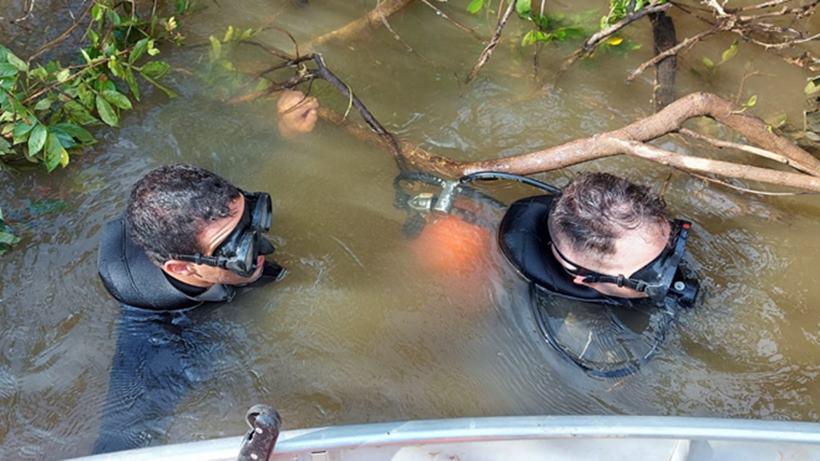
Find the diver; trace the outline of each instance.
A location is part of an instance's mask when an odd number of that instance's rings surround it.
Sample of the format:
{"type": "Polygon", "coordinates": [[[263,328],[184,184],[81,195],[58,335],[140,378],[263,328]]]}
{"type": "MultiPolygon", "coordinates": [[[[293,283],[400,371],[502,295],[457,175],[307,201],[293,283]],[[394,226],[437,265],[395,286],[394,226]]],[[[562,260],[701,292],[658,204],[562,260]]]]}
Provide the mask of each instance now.
{"type": "MultiPolygon", "coordinates": [[[[212,373],[211,364],[225,359],[219,326],[201,319],[201,305],[227,303],[244,290],[279,279],[285,274],[284,269],[266,258],[275,248],[264,235],[272,225],[272,204],[268,193],[243,191],[219,176],[196,166],[179,164],[155,168],[138,181],[131,191],[125,213],[104,227],[99,248],[98,271],[104,287],[123,307],[117,327],[117,341],[106,400],[102,411],[100,435],[93,448],[94,454],[142,447],[163,434],[170,422],[169,416],[179,401],[212,373]]],[[[284,138],[311,131],[316,123],[317,101],[296,92],[285,92],[278,101],[279,129],[284,138]]]]}
{"type": "Polygon", "coordinates": [[[547,194],[520,199],[507,208],[498,228],[498,241],[501,251],[520,275],[529,282],[532,309],[544,339],[565,358],[577,365],[592,376],[609,378],[625,376],[636,371],[656,354],[673,322],[682,308],[694,305],[700,287],[684,260],[685,246],[692,225],[688,221],[668,219],[664,200],[648,188],[607,173],[582,173],[562,189],[528,177],[498,172],[479,172],[451,181],[415,172],[400,174],[396,181],[397,205],[411,211],[405,231],[411,234],[425,224],[420,217],[426,211],[453,214],[474,223],[482,223],[474,214],[459,206],[457,198],[468,198],[502,209],[503,204],[467,184],[481,180],[513,180],[539,188],[547,194]],[[438,195],[427,193],[411,196],[402,189],[407,181],[422,182],[442,188],[438,195]]]}

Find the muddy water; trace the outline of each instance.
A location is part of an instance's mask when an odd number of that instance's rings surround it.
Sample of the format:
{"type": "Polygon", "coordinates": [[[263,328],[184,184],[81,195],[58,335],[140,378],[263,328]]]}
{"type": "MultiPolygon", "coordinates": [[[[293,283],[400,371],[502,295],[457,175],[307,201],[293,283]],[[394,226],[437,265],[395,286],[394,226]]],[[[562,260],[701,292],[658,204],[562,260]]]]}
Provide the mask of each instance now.
{"type": "MultiPolygon", "coordinates": [[[[655,165],[617,157],[542,176],[561,185],[581,170],[612,171],[659,189],[667,181],[665,196],[674,214],[696,222],[690,250],[704,285],[703,305],[685,313],[659,356],[636,376],[621,380],[593,380],[559,358],[538,337],[524,285],[491,244],[472,273],[442,273],[420,263],[412,243],[401,235],[405,215],[393,207],[392,181],[397,171],[389,157],[332,126],[320,124],[311,135],[288,141],[277,134],[274,101],[227,107],[215,89],[190,76],[202,58],[202,49],[163,51],[178,70],[169,82],[182,96],[171,101],[155,93],[123,120],[122,130],[98,132],[103,141],[57,174],[4,174],[0,194],[3,209],[24,240],[2,260],[0,278],[0,459],[57,458],[88,453],[97,435],[116,341],[119,306],[106,295],[96,275],[96,247],[102,225],[121,211],[130,185],[151,168],[170,162],[190,162],[215,171],[248,190],[266,190],[274,197],[277,259],[290,270],[283,282],[256,290],[220,308],[199,309],[188,316],[196,335],[197,361],[184,371],[197,385],[159,425],[168,431],[156,444],[239,434],[245,409],[258,401],[275,404],[289,428],[414,418],[540,414],[638,414],[817,420],[820,413],[820,321],[816,311],[820,296],[816,281],[820,205],[815,197],[760,197],[743,195],[655,165]]],[[[401,41],[383,29],[344,43],[329,43],[321,48],[330,66],[355,89],[385,125],[407,139],[454,158],[477,159],[522,153],[616,127],[650,112],[651,75],[627,86],[623,77],[652,53],[648,46],[629,55],[613,53],[579,64],[556,81],[554,70],[572,46],[546,46],[541,53],[537,84],[533,83],[532,51],[516,45],[524,24],[514,19],[505,39],[478,80],[468,86],[461,83],[482,45],[444,21],[420,2],[388,20],[401,41]]],[[[793,123],[799,121],[805,75],[746,46],[709,83],[690,72],[704,55],[716,58],[732,39],[725,37],[696,47],[681,63],[678,92],[705,89],[734,97],[745,66],[772,75],[751,78],[742,97],[758,94],[756,114],[766,117],[785,111],[793,123]]],[[[373,2],[313,2],[307,7],[283,1],[211,2],[185,22],[192,44],[229,25],[256,27],[274,22],[303,42],[366,12],[373,2]]],[[[464,1],[441,6],[487,35],[493,17],[464,15],[464,1]]],[[[485,190],[506,202],[533,192],[523,186],[495,185],[485,190]]],[[[675,138],[663,138],[663,147],[694,153],[725,155],[675,138]]],[[[313,89],[325,104],[343,112],[347,103],[319,82],[313,89]]],[[[600,1],[549,3],[551,8],[575,13],[600,6],[600,1]]],[[[245,50],[240,65],[261,68],[271,61],[266,55],[245,50]]],[[[284,47],[289,43],[275,32],[265,32],[258,40],[284,47]]],[[[633,28],[628,36],[648,44],[646,24],[633,28]]],[[[700,26],[680,21],[677,28],[685,33],[700,26]]]]}

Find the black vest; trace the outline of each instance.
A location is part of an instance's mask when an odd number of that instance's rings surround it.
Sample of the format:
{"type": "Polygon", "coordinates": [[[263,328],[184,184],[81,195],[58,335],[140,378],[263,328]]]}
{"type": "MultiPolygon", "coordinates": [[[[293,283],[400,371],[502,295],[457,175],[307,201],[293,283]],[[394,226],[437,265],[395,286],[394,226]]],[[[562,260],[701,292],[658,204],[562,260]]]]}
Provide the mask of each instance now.
{"type": "Polygon", "coordinates": [[[222,285],[214,285],[198,296],[189,296],[172,285],[162,270],[149,259],[142,248],[129,238],[124,215],[118,219],[106,224],[103,230],[98,254],[98,270],[104,286],[113,297],[122,303],[131,306],[146,309],[164,311],[182,309],[195,307],[205,302],[229,302],[236,293],[233,287],[222,285]]]}
{"type": "Polygon", "coordinates": [[[587,286],[575,284],[554,256],[550,248],[551,239],[547,223],[550,208],[555,197],[551,195],[542,195],[521,199],[512,204],[501,221],[498,233],[499,244],[506,257],[522,276],[541,290],[570,299],[587,302],[618,305],[625,304],[622,300],[606,296],[587,286]]]}

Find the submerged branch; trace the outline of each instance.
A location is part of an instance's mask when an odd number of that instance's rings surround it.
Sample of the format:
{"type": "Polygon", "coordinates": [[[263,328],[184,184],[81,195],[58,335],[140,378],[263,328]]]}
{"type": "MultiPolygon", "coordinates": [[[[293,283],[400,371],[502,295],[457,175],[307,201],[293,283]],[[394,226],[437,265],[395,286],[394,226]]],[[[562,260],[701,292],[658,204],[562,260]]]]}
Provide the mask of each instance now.
{"type": "Polygon", "coordinates": [[[342,27],[334,31],[322,35],[310,41],[304,48],[310,50],[331,40],[344,39],[348,39],[360,34],[366,30],[377,27],[381,24],[383,19],[397,12],[412,2],[412,0],[385,0],[380,3],[372,10],[362,17],[349,23],[342,27]]]}

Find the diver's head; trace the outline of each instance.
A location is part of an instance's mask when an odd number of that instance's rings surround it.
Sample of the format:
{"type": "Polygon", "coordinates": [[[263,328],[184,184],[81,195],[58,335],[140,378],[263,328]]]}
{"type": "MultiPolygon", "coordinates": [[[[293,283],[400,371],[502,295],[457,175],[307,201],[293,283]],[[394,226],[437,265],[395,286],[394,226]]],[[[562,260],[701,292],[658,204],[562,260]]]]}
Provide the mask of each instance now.
{"type": "Polygon", "coordinates": [[[548,223],[551,236],[551,252],[572,278],[574,283],[588,286],[605,295],[620,298],[640,298],[652,295],[644,287],[631,283],[621,283],[612,279],[621,276],[628,282],[631,277],[645,272],[677,242],[672,241],[679,233],[678,224],[670,222],[667,216],[663,199],[650,191],[649,187],[637,185],[616,176],[604,173],[584,173],[575,178],[563,191],[550,210],[548,223]]]}
{"type": "Polygon", "coordinates": [[[239,285],[250,283],[259,278],[264,267],[264,255],[273,252],[273,247],[261,234],[270,227],[270,198],[265,194],[247,194],[220,177],[206,170],[190,165],[179,164],[160,167],[148,173],[133,188],[127,208],[128,231],[132,239],[142,246],[149,258],[165,272],[175,278],[191,285],[205,287],[216,284],[239,285]]]}

